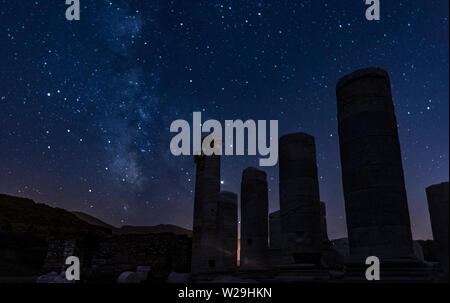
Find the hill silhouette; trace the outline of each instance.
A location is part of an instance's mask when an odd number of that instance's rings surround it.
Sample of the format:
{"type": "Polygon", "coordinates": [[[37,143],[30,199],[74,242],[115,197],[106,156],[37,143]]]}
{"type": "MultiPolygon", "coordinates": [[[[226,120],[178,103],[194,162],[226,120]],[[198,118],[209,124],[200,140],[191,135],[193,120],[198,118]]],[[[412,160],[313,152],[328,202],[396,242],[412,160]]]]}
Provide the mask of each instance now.
{"type": "Polygon", "coordinates": [[[186,235],[190,237],[192,236],[192,231],[175,225],[169,224],[161,224],[153,226],[136,226],[126,225],[119,228],[104,222],[95,217],[85,213],[77,211],[71,212],[78,218],[90,224],[110,229],[114,235],[128,234],[137,234],[160,233],[165,233],[169,232],[178,235],[186,235]]]}
{"type": "Polygon", "coordinates": [[[162,224],[154,226],[125,226],[118,228],[88,214],[76,211],[72,212],[61,208],[54,207],[41,203],[37,203],[31,199],[0,194],[0,273],[7,273],[12,276],[27,276],[41,274],[41,269],[47,252],[49,241],[55,238],[64,239],[75,238],[82,242],[96,243],[113,235],[160,233],[169,233],[192,236],[192,231],[170,224],[162,224]]]}

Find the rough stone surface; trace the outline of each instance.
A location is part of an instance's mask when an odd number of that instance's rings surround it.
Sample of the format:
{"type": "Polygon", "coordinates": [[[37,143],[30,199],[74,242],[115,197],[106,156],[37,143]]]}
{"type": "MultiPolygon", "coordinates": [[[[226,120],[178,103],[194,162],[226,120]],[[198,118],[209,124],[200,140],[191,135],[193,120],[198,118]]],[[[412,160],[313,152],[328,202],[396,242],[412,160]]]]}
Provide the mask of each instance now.
{"type": "Polygon", "coordinates": [[[319,188],[317,174],[315,143],[314,137],[304,133],[295,133],[282,136],[279,142],[279,180],[280,202],[280,210],[282,234],[282,260],[285,264],[310,262],[314,262],[320,254],[322,250],[322,235],[320,215],[320,207],[319,188]]]}
{"type": "Polygon", "coordinates": [[[127,271],[120,274],[117,280],[117,283],[142,283],[147,280],[148,276],[151,271],[151,267],[149,266],[137,266],[136,271],[134,272],[127,271]]]}
{"type": "Polygon", "coordinates": [[[266,173],[253,167],[249,167],[244,170],[242,175],[241,190],[241,236],[240,263],[243,268],[262,268],[266,266],[268,262],[268,187],[266,179],[266,173]]]}
{"type": "Polygon", "coordinates": [[[217,269],[220,271],[233,271],[236,269],[237,261],[237,240],[238,228],[237,230],[238,223],[237,194],[230,192],[220,192],[217,196],[218,211],[217,214],[217,238],[218,244],[217,269]]]}
{"type": "Polygon", "coordinates": [[[167,280],[167,283],[186,283],[190,282],[191,275],[188,273],[183,273],[171,272],[167,280]]]}
{"type": "Polygon", "coordinates": [[[128,272],[128,271],[120,274],[117,280],[117,283],[123,283],[130,284],[141,283],[142,281],[139,277],[135,272],[128,272]]]}
{"type": "Polygon", "coordinates": [[[58,272],[65,271],[66,266],[65,263],[66,258],[70,256],[76,256],[80,258],[80,251],[78,248],[77,241],[74,239],[53,239],[49,241],[49,245],[46,257],[44,261],[43,270],[46,272],[51,271],[58,272]]]}
{"type": "Polygon", "coordinates": [[[193,232],[192,253],[192,262],[191,269],[192,273],[196,273],[209,272],[217,270],[216,265],[218,261],[216,252],[217,246],[216,240],[217,234],[217,202],[215,198],[220,191],[220,156],[214,155],[210,156],[202,155],[195,155],[196,171],[196,177],[194,207],[193,232]]]}
{"type": "Polygon", "coordinates": [[[65,271],[64,271],[59,274],[56,272],[51,272],[40,276],[36,279],[36,283],[74,283],[77,281],[73,280],[67,280],[65,276],[65,271]]]}
{"type": "Polygon", "coordinates": [[[397,129],[397,124],[392,100],[389,77],[386,71],[378,68],[366,68],[354,72],[342,78],[338,83],[336,89],[338,108],[338,124],[342,173],[346,211],[347,225],[351,255],[357,257],[364,257],[370,255],[375,255],[381,258],[399,258],[412,256],[412,240],[401,155],[397,129]]]}
{"type": "Polygon", "coordinates": [[[433,236],[436,255],[443,268],[447,281],[449,277],[449,182],[439,183],[426,188],[426,191],[430,216],[433,236]]]}
{"type": "Polygon", "coordinates": [[[98,250],[93,253],[92,264],[93,274],[99,278],[112,276],[116,277],[121,273],[125,271],[134,271],[138,266],[138,272],[149,271],[150,278],[161,279],[165,280],[172,271],[183,272],[189,272],[190,266],[190,261],[191,239],[184,235],[177,235],[170,233],[163,233],[161,234],[156,234],[138,235],[134,234],[114,236],[100,243],[98,250]]]}

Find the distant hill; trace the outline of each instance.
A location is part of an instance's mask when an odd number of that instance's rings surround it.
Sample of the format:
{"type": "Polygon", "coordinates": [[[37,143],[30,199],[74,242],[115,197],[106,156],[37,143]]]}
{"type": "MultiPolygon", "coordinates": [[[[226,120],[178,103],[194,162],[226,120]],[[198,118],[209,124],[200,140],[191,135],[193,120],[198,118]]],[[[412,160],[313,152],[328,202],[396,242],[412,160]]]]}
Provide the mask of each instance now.
{"type": "Polygon", "coordinates": [[[79,212],[72,212],[59,208],[52,207],[41,203],[37,203],[30,199],[0,194],[0,276],[5,274],[17,276],[39,275],[47,252],[49,240],[55,238],[77,238],[82,245],[89,245],[100,241],[111,235],[159,233],[173,233],[178,235],[184,234],[192,237],[192,231],[174,225],[140,226],[124,226],[120,228],[115,227],[85,213],[79,212]]]}
{"type": "Polygon", "coordinates": [[[80,219],[72,213],[63,209],[49,206],[41,203],[37,203],[30,199],[0,194],[0,227],[17,232],[30,232],[31,230],[47,234],[62,233],[67,233],[87,231],[94,229],[100,229],[97,225],[92,225],[85,221],[80,219]]]}
{"type": "Polygon", "coordinates": [[[40,203],[36,203],[32,200],[23,198],[0,194],[0,276],[8,275],[15,276],[30,276],[39,274],[43,264],[47,251],[49,239],[57,238],[97,239],[111,234],[111,230],[100,226],[92,225],[78,218],[72,213],[60,208],[56,208],[40,203]]]}
{"type": "Polygon", "coordinates": [[[93,229],[97,229],[105,231],[111,230],[113,234],[134,234],[161,233],[170,232],[179,235],[185,234],[192,237],[192,231],[175,225],[167,224],[162,224],[154,226],[125,226],[118,228],[106,223],[95,217],[85,213],[77,211],[72,212],[59,208],[52,207],[41,203],[37,203],[30,199],[0,194],[0,227],[11,229],[17,232],[26,232],[32,229],[42,233],[52,235],[56,233],[60,234],[84,232],[93,229]]]}
{"type": "Polygon", "coordinates": [[[113,230],[113,234],[136,234],[159,233],[165,233],[170,232],[179,235],[186,235],[190,237],[192,236],[192,231],[187,229],[181,228],[181,227],[169,224],[161,224],[153,226],[124,226],[118,229],[113,230]]]}
{"type": "Polygon", "coordinates": [[[73,214],[78,218],[90,224],[100,226],[106,228],[111,229],[113,234],[119,235],[124,234],[137,234],[160,233],[165,233],[170,232],[179,235],[186,235],[190,237],[192,236],[192,231],[187,229],[182,228],[178,226],[170,224],[161,224],[153,226],[132,226],[128,225],[118,228],[104,222],[88,214],[82,212],[74,211],[73,214]]]}
{"type": "Polygon", "coordinates": [[[72,215],[73,213],[77,218],[86,222],[92,225],[98,226],[114,230],[117,228],[113,226],[106,223],[95,217],[85,213],[77,211],[72,211],[72,215]]]}

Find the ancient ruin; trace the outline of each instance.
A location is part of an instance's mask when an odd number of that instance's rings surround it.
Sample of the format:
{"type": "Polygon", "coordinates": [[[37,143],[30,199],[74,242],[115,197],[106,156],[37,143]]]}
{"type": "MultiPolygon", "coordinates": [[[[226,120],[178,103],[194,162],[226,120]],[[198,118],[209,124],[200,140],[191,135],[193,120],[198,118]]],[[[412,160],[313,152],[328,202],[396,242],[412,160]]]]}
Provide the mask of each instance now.
{"type": "Polygon", "coordinates": [[[320,208],[319,187],[317,175],[316,154],[314,137],[304,133],[293,133],[281,137],[279,141],[279,181],[281,228],[282,232],[282,262],[285,264],[318,262],[322,249],[322,235],[320,213],[320,208]]]}
{"type": "Polygon", "coordinates": [[[320,214],[321,224],[322,236],[322,240],[323,242],[327,242],[329,241],[327,229],[326,212],[326,206],[325,202],[321,201],[320,204],[320,214]]]}
{"type": "Polygon", "coordinates": [[[217,259],[218,261],[217,267],[219,271],[235,271],[237,264],[238,220],[238,208],[237,194],[230,192],[220,192],[217,196],[217,202],[218,208],[217,217],[217,233],[218,251],[219,255],[217,259]]]}
{"type": "Polygon", "coordinates": [[[449,182],[442,183],[433,185],[426,188],[426,192],[430,216],[435,249],[438,259],[444,271],[446,280],[449,280],[449,182]]]}
{"type": "Polygon", "coordinates": [[[338,125],[341,161],[347,224],[350,249],[350,254],[355,257],[365,257],[369,255],[374,255],[383,258],[412,257],[412,239],[400,148],[397,129],[397,121],[395,116],[388,73],[380,68],[364,68],[349,74],[340,79],[336,87],[338,114],[338,125]]]}
{"type": "Polygon", "coordinates": [[[195,155],[196,171],[195,195],[194,206],[193,230],[192,251],[192,256],[191,271],[194,273],[215,271],[217,261],[217,245],[216,241],[217,231],[217,202],[216,197],[220,190],[220,156],[216,155],[207,156],[203,155],[195,155]]]}
{"type": "Polygon", "coordinates": [[[242,175],[241,190],[241,266],[247,268],[257,268],[261,269],[267,266],[268,260],[268,187],[266,179],[266,173],[253,167],[249,167],[244,170],[242,175]]]}
{"type": "Polygon", "coordinates": [[[42,281],[61,279],[59,273],[65,256],[72,254],[80,255],[86,267],[82,269],[96,279],[104,281],[113,279],[123,283],[140,283],[144,281],[201,282],[288,282],[335,281],[346,282],[365,281],[365,257],[376,256],[381,259],[383,281],[393,282],[404,281],[431,282],[448,280],[449,182],[429,186],[426,190],[434,241],[412,241],[399,141],[388,75],[386,71],[376,68],[369,68],[356,71],[342,78],[337,84],[338,122],[344,193],[348,232],[348,238],[330,240],[327,233],[326,204],[320,201],[316,156],[315,137],[305,133],[293,133],[282,136],[279,140],[279,182],[280,210],[268,214],[269,209],[267,175],[264,171],[249,166],[242,173],[241,189],[240,246],[240,265],[237,264],[238,244],[238,197],[235,193],[221,191],[221,156],[200,154],[195,156],[196,174],[192,244],[188,236],[169,233],[138,235],[105,235],[92,249],[79,240],[56,239],[50,242],[43,269],[53,272],[41,277],[42,281]]]}
{"type": "Polygon", "coordinates": [[[281,246],[282,240],[281,221],[280,212],[279,210],[269,214],[269,263],[274,266],[281,264],[281,246]]]}

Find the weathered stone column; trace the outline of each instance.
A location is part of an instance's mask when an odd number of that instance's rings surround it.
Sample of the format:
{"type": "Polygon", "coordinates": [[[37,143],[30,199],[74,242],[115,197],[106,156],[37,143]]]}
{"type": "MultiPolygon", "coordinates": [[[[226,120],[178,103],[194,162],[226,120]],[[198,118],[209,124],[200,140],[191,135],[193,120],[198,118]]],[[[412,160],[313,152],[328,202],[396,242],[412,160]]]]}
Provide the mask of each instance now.
{"type": "Polygon", "coordinates": [[[322,237],[322,241],[324,242],[328,242],[329,240],[327,230],[326,210],[326,205],[325,203],[321,201],[320,204],[320,213],[321,223],[322,237]]]}
{"type": "Polygon", "coordinates": [[[314,137],[304,133],[293,133],[281,137],[279,144],[279,174],[280,208],[282,235],[282,262],[285,264],[318,262],[322,248],[322,232],[321,230],[319,188],[317,174],[315,143],[314,137]]]}
{"type": "Polygon", "coordinates": [[[243,171],[241,186],[241,240],[240,261],[242,267],[253,268],[262,268],[266,266],[268,261],[268,187],[266,179],[266,173],[250,166],[243,171]]]}
{"type": "Polygon", "coordinates": [[[192,253],[191,273],[196,273],[216,271],[217,261],[217,246],[216,242],[217,232],[217,201],[216,197],[220,190],[220,156],[216,155],[209,156],[203,155],[195,155],[196,171],[195,195],[194,206],[193,232],[192,253]]]}
{"type": "Polygon", "coordinates": [[[388,73],[380,68],[364,68],[356,71],[340,79],[336,87],[338,111],[338,124],[342,173],[350,251],[351,256],[364,257],[372,255],[387,258],[412,257],[412,240],[399,141],[388,73]]]}
{"type": "Polygon", "coordinates": [[[218,270],[223,271],[232,271],[236,269],[237,261],[238,214],[237,205],[237,194],[230,192],[220,192],[217,197],[218,210],[217,217],[217,230],[218,252],[218,270]]]}
{"type": "Polygon", "coordinates": [[[427,187],[426,191],[430,216],[435,250],[437,257],[443,268],[447,279],[449,278],[449,182],[445,182],[443,183],[437,184],[427,187]]]}

